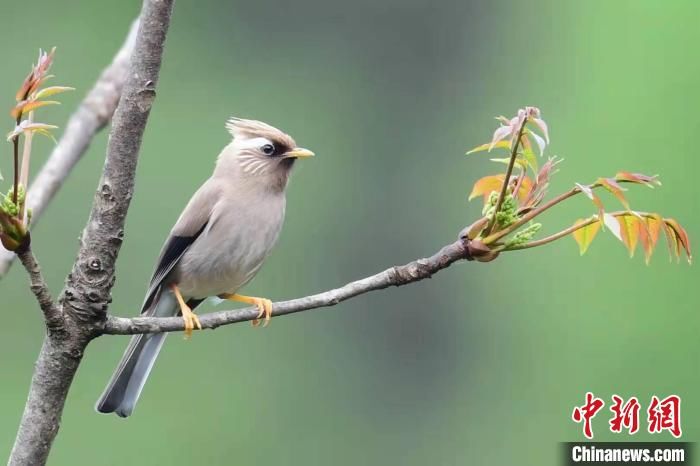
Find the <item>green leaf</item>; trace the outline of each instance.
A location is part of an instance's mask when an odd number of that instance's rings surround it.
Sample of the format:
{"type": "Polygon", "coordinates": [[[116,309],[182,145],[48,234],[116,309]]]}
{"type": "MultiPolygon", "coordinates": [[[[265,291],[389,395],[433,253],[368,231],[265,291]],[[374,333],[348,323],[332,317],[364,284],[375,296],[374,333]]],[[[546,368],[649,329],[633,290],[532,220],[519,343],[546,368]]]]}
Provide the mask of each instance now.
{"type": "MultiPolygon", "coordinates": [[[[573,232],[573,238],[578,244],[581,256],[585,253],[600,229],[600,222],[593,222],[573,232]]],[[[580,219],[575,222],[575,225],[579,225],[591,221],[588,219],[580,219]]]]}
{"type": "Polygon", "coordinates": [[[510,141],[502,140],[493,144],[493,148],[491,143],[481,144],[483,145],[478,146],[473,149],[466,152],[466,156],[467,155],[478,152],[485,151],[489,151],[494,148],[503,148],[510,149],[510,141]]]}
{"type": "Polygon", "coordinates": [[[53,95],[64,92],[76,90],[72,87],[60,86],[51,86],[38,91],[34,97],[35,100],[37,100],[53,95]]]}
{"type": "MultiPolygon", "coordinates": [[[[527,161],[519,157],[517,159],[516,157],[515,165],[520,167],[524,169],[526,169],[528,165],[527,161]]],[[[494,162],[500,163],[508,165],[510,162],[510,157],[506,157],[508,158],[491,158],[490,160],[494,162]]]]}
{"type": "Polygon", "coordinates": [[[534,152],[533,152],[531,146],[523,150],[522,156],[532,168],[535,173],[537,173],[539,169],[538,159],[534,152]]]}

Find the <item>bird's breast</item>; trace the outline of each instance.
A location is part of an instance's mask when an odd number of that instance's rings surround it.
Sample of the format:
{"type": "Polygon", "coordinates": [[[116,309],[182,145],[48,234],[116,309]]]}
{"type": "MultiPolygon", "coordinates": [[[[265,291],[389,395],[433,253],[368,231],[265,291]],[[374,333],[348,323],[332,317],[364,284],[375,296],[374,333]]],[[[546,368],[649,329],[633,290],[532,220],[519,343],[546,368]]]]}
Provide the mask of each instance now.
{"type": "Polygon", "coordinates": [[[277,240],[283,223],[285,206],[282,196],[254,203],[235,201],[220,204],[215,207],[209,223],[201,235],[184,255],[178,266],[179,286],[185,296],[200,298],[235,292],[253,278],[262,265],[277,240]]]}

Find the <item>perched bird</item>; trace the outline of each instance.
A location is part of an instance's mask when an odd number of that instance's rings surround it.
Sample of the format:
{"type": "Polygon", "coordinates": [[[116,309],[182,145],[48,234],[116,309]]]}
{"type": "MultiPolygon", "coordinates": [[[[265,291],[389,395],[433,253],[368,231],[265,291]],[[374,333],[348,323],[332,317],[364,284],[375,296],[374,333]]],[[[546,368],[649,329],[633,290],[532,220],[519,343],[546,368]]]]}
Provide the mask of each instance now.
{"type": "MultiPolygon", "coordinates": [[[[255,276],[276,242],[282,226],[285,210],[285,193],[290,171],[297,159],[313,156],[311,151],[298,147],[291,137],[278,129],[259,121],[231,118],[226,125],[234,139],[219,155],[213,174],[194,194],[177,221],[163,247],[141,310],[143,316],[173,316],[181,314],[185,324],[185,333],[189,336],[195,327],[202,329],[199,320],[192,310],[209,296],[257,305],[259,311],[258,318],[270,319],[272,304],[268,299],[241,295],[236,292],[255,276]]],[[[108,385],[95,406],[100,413],[115,413],[123,418],[131,415],[167,334],[166,333],[133,336],[108,385]]]]}

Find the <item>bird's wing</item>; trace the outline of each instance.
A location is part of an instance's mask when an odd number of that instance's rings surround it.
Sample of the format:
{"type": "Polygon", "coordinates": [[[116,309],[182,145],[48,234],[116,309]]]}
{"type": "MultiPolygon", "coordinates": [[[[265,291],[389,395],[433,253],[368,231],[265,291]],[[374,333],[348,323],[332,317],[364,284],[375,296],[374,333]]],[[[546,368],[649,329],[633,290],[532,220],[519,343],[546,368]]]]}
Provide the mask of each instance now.
{"type": "Polygon", "coordinates": [[[147,313],[154,301],[160,290],[162,282],[173,269],[187,250],[206,229],[214,206],[218,200],[221,191],[216,182],[210,179],[198,190],[186,206],[172,230],[162,249],[142,307],[142,313],[147,313]]]}

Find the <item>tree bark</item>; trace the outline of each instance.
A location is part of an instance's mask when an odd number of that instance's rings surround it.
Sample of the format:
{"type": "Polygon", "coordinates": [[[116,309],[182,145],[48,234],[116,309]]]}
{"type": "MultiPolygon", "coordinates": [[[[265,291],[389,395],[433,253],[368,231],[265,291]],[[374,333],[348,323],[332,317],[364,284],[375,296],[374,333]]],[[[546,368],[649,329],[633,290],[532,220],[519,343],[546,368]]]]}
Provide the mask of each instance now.
{"type": "MultiPolygon", "coordinates": [[[[89,220],[83,232],[80,250],[59,302],[59,308],[64,320],[63,326],[57,329],[49,326],[34,372],[28,398],[8,465],[44,465],[58,430],[63,409],[68,392],[87,345],[103,325],[115,276],[115,264],[123,237],[124,222],[133,192],[135,171],[142,138],[154,98],[165,40],[174,0],[144,0],[135,46],[129,69],[129,74],[113,119],[103,174],[97,190],[89,220]]],[[[23,261],[32,281],[32,288],[38,299],[49,291],[38,289],[37,277],[38,265],[23,261]]]]}
{"type": "Polygon", "coordinates": [[[45,465],[51,447],[58,432],[62,412],[69,389],[82,358],[87,341],[78,339],[65,333],[57,334],[48,333],[45,338],[35,368],[28,397],[21,422],[9,460],[7,465],[45,465]]]}

